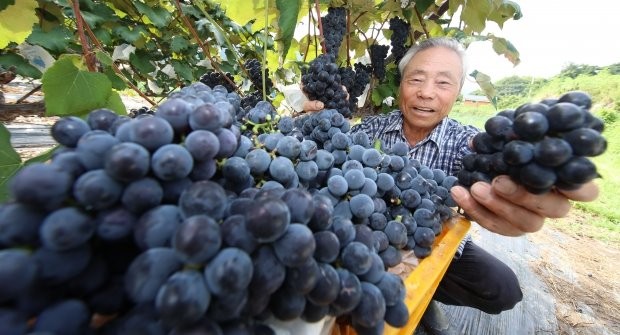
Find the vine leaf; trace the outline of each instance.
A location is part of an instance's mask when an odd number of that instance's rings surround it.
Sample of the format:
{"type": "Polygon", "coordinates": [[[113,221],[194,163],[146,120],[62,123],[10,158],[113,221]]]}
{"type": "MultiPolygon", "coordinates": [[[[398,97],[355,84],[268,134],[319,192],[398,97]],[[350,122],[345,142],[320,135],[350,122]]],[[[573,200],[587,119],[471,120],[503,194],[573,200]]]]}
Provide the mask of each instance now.
{"type": "Polygon", "coordinates": [[[171,14],[166,8],[158,7],[153,8],[139,1],[134,1],[133,4],[137,8],[139,12],[147,16],[148,18],[156,27],[161,28],[165,27],[171,19],[171,14]]]}
{"type": "Polygon", "coordinates": [[[57,26],[45,32],[41,27],[35,27],[30,35],[27,39],[28,43],[40,46],[48,50],[60,53],[68,49],[70,44],[73,33],[66,28],[61,26],[57,26]]]}
{"type": "Polygon", "coordinates": [[[467,24],[467,28],[474,31],[478,33],[485,29],[486,24],[486,20],[492,11],[493,7],[490,0],[470,0],[466,2],[461,15],[461,19],[467,24]]]}
{"type": "Polygon", "coordinates": [[[32,31],[33,25],[38,22],[35,10],[38,5],[36,0],[20,0],[0,11],[0,49],[7,47],[12,42],[19,44],[25,41],[32,31]]]}
{"type": "Polygon", "coordinates": [[[301,8],[301,0],[276,0],[276,6],[280,14],[278,17],[279,35],[278,39],[282,44],[282,59],[285,59],[291,45],[291,41],[293,37],[297,23],[297,19],[301,8]]]}
{"type": "Polygon", "coordinates": [[[15,0],[0,0],[0,10],[4,10],[7,7],[15,4],[15,0]]]}
{"type": "Polygon", "coordinates": [[[495,88],[491,81],[491,77],[486,74],[475,69],[470,75],[474,78],[488,99],[491,101],[495,108],[497,108],[497,102],[498,98],[497,97],[495,88]]]}
{"type": "Polygon", "coordinates": [[[0,55],[0,64],[7,68],[11,66],[15,66],[17,73],[23,76],[37,79],[41,78],[42,74],[41,71],[32,65],[25,59],[19,55],[10,53],[0,55]]]}
{"type": "Polygon", "coordinates": [[[40,155],[23,162],[22,161],[18,153],[12,148],[10,141],[10,132],[6,129],[4,125],[0,124],[0,203],[9,200],[9,183],[12,177],[22,168],[26,165],[36,162],[45,162],[50,158],[52,153],[57,147],[52,148],[48,150],[40,155]]]}
{"type": "Polygon", "coordinates": [[[522,13],[520,7],[517,3],[507,0],[503,0],[499,7],[491,12],[489,16],[489,20],[495,21],[501,29],[503,28],[503,24],[510,19],[518,20],[522,17],[522,13]]]}
{"type": "Polygon", "coordinates": [[[49,116],[55,115],[59,116],[68,115],[82,115],[87,113],[94,109],[105,107],[113,110],[119,113],[126,113],[125,107],[112,96],[112,83],[105,74],[90,72],[78,69],[74,64],[76,56],[62,55],[44,74],[42,80],[42,90],[45,96],[46,115],[49,116]]]}
{"type": "Polygon", "coordinates": [[[495,35],[489,35],[492,41],[492,45],[494,50],[497,54],[502,55],[508,59],[512,64],[516,66],[520,63],[520,56],[518,51],[511,42],[504,38],[493,36],[495,35]]]}

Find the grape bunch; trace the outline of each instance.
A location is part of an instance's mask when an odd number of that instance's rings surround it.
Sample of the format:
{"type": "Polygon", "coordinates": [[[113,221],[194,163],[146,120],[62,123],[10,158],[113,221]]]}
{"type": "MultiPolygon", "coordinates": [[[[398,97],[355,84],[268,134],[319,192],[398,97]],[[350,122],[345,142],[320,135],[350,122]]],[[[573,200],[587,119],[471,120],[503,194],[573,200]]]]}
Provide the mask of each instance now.
{"type": "Polygon", "coordinates": [[[357,109],[358,103],[358,98],[362,95],[370,81],[371,70],[371,66],[360,63],[355,63],[354,65],[355,71],[350,67],[339,67],[339,73],[341,77],[341,82],[347,90],[350,110],[353,114],[357,109]]]}
{"type": "Polygon", "coordinates": [[[203,74],[199,79],[199,81],[210,87],[214,87],[218,85],[223,85],[229,92],[235,91],[234,78],[229,72],[223,73],[216,71],[212,70],[203,74]]]}
{"type": "Polygon", "coordinates": [[[606,139],[601,135],[604,125],[602,120],[590,113],[591,99],[587,93],[579,91],[572,91],[564,94],[558,99],[546,99],[536,103],[524,103],[514,110],[505,110],[488,119],[485,124],[485,132],[478,133],[473,139],[473,146],[475,153],[467,155],[463,159],[463,168],[458,175],[459,184],[468,186],[478,181],[489,181],[499,174],[509,175],[514,181],[522,185],[531,193],[540,194],[548,192],[553,188],[572,190],[599,176],[595,164],[588,158],[600,155],[606,150],[607,144],[606,139]]]}
{"type": "Polygon", "coordinates": [[[329,54],[322,54],[310,62],[308,68],[303,71],[302,80],[302,90],[310,100],[318,100],[323,102],[326,109],[335,109],[346,117],[351,117],[351,112],[347,98],[347,92],[344,91],[338,67],[335,63],[335,59],[333,55],[329,54]]]}
{"type": "Polygon", "coordinates": [[[267,121],[276,113],[268,102],[259,103],[247,112],[242,109],[239,95],[220,85],[212,88],[198,81],[170,95],[153,113],[134,118],[122,117],[107,109],[92,110],[85,120],[67,115],[52,125],[52,137],[60,144],[49,162],[28,164],[10,180],[10,201],[0,205],[0,329],[12,333],[45,332],[59,334],[153,334],[226,333],[273,334],[269,319],[319,321],[326,316],[347,317],[358,333],[381,334],[385,323],[402,328],[408,319],[403,279],[388,270],[401,262],[401,250],[412,250],[420,258],[427,257],[443,223],[452,215],[449,189],[457,179],[426,167],[408,157],[407,143],[376,149],[363,131],[350,134],[351,125],[338,110],[328,109],[298,118],[274,117],[274,130],[250,135],[243,134],[238,120],[267,121]],[[103,325],[91,324],[91,319],[103,316],[110,320],[103,325]]]}
{"type": "Polygon", "coordinates": [[[139,116],[144,114],[148,114],[150,115],[154,114],[154,110],[151,109],[151,108],[144,106],[142,106],[138,108],[133,108],[129,110],[128,116],[131,118],[135,118],[139,116]]]}
{"type": "Polygon", "coordinates": [[[346,32],[346,9],[343,7],[328,7],[328,14],[321,18],[324,39],[326,48],[328,53],[337,57],[339,48],[346,32]]]}
{"type": "MultiPolygon", "coordinates": [[[[263,79],[262,66],[261,62],[257,59],[253,58],[246,61],[244,66],[255,89],[259,92],[263,93],[263,79]]],[[[265,92],[268,96],[273,87],[273,83],[269,77],[269,70],[265,68],[265,92]]]]}
{"type": "Polygon", "coordinates": [[[392,34],[390,38],[391,46],[391,52],[394,58],[394,61],[397,65],[401,59],[404,55],[407,49],[405,45],[409,36],[410,25],[405,21],[398,17],[394,17],[389,20],[389,29],[391,30],[392,34]]]}
{"type": "Polygon", "coordinates": [[[371,60],[372,70],[373,73],[378,80],[381,81],[385,78],[386,70],[386,63],[385,63],[389,48],[388,46],[376,44],[370,45],[369,51],[371,60]]]}

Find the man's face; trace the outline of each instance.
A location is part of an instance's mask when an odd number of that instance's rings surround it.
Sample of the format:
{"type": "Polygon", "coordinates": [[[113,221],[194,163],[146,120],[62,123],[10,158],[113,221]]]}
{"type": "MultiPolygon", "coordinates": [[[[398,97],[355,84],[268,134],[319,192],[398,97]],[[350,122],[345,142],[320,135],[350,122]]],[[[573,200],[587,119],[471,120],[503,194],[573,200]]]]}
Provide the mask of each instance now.
{"type": "Polygon", "coordinates": [[[417,53],[406,66],[401,80],[399,98],[399,105],[404,117],[404,126],[412,130],[430,132],[443,118],[447,116],[459,94],[463,69],[460,57],[452,50],[442,47],[433,47],[417,53]]]}

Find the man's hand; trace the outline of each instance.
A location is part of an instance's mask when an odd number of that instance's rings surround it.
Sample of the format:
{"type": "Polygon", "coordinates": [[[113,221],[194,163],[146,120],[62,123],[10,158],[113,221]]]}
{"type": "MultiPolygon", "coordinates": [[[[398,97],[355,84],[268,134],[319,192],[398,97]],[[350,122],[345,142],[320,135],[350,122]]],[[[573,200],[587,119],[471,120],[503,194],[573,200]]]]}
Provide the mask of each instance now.
{"type": "Polygon", "coordinates": [[[323,102],[316,100],[305,100],[303,104],[303,110],[306,112],[316,112],[321,110],[325,107],[324,106],[323,102]]]}
{"type": "Polygon", "coordinates": [[[456,202],[472,220],[489,230],[502,235],[511,236],[519,236],[523,234],[540,230],[546,218],[558,218],[566,216],[571,207],[570,200],[579,201],[591,201],[597,198],[599,191],[598,186],[593,182],[586,183],[576,190],[570,191],[553,190],[547,193],[538,195],[527,192],[522,186],[516,184],[506,174],[495,178],[492,183],[478,182],[470,187],[470,192],[465,188],[458,186],[451,188],[451,194],[456,202]]]}

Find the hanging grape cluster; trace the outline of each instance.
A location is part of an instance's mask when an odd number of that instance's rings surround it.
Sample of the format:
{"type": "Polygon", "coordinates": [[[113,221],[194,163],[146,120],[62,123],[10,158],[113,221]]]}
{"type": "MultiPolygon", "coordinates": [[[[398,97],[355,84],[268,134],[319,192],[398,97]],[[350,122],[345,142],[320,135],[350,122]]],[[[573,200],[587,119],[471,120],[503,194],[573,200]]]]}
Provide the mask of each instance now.
{"type": "Polygon", "coordinates": [[[389,29],[391,30],[392,34],[390,38],[391,48],[391,52],[394,58],[395,64],[398,64],[406,52],[407,48],[405,45],[407,41],[409,35],[410,25],[405,21],[398,17],[394,17],[389,20],[389,29]]]}
{"type": "Polygon", "coordinates": [[[346,32],[346,9],[343,7],[329,7],[328,12],[321,20],[325,45],[328,53],[337,56],[339,48],[343,40],[343,38],[346,32]]]}
{"type": "Polygon", "coordinates": [[[355,63],[354,68],[348,67],[340,67],[339,70],[342,85],[346,88],[348,94],[349,106],[350,111],[353,113],[357,111],[358,103],[358,98],[362,95],[370,81],[371,71],[371,66],[360,63],[355,63]]]}
{"type": "MultiPolygon", "coordinates": [[[[256,91],[263,93],[263,79],[262,66],[261,62],[257,59],[253,58],[246,61],[244,66],[256,91]]],[[[268,96],[273,87],[273,83],[269,77],[269,70],[265,68],[265,92],[268,96]]]]}
{"type": "Polygon", "coordinates": [[[210,87],[214,87],[220,85],[224,86],[228,91],[235,91],[234,81],[234,77],[228,72],[223,74],[218,71],[210,70],[199,77],[199,81],[210,87]]]}
{"type": "Polygon", "coordinates": [[[485,131],[478,134],[472,139],[475,153],[465,156],[463,160],[463,168],[458,175],[459,183],[468,186],[478,181],[489,181],[499,174],[507,174],[516,182],[524,186],[528,191],[538,194],[547,192],[555,187],[568,190],[575,189],[593,179],[599,177],[595,164],[588,158],[600,155],[606,150],[607,142],[601,133],[603,129],[603,121],[590,113],[591,99],[585,92],[573,91],[564,94],[558,99],[548,99],[535,103],[526,103],[513,110],[503,110],[485,122],[485,131]]]}
{"type": "Polygon", "coordinates": [[[385,78],[386,70],[386,58],[389,50],[388,46],[376,44],[371,45],[369,50],[371,59],[372,71],[376,78],[381,81],[385,78]]]}

